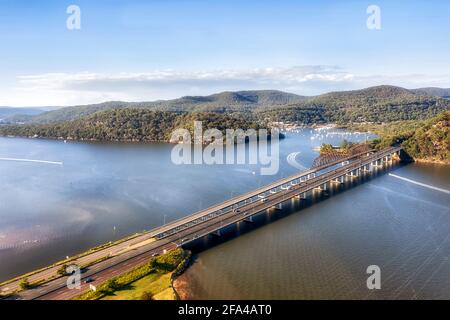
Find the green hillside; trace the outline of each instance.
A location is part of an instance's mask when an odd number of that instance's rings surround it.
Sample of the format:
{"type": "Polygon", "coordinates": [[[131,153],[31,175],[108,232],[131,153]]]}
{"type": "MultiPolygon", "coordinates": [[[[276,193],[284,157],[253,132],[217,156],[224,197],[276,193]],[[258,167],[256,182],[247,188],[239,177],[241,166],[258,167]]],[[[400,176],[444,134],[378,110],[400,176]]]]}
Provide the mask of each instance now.
{"type": "Polygon", "coordinates": [[[49,124],[37,124],[6,126],[0,126],[0,135],[5,135],[29,137],[37,137],[72,140],[124,141],[140,141],[144,142],[157,141],[169,141],[172,132],[178,128],[185,128],[192,132],[194,120],[203,121],[203,129],[216,128],[224,132],[226,128],[233,129],[247,129],[251,128],[259,129],[259,125],[255,122],[249,121],[242,118],[224,114],[195,112],[196,113],[181,113],[161,111],[155,111],[144,109],[127,108],[99,112],[75,120],[49,124]]]}
{"type": "Polygon", "coordinates": [[[302,101],[307,98],[298,95],[272,90],[260,90],[256,91],[224,92],[207,96],[188,96],[177,99],[169,100],[163,100],[151,102],[130,102],[114,101],[97,104],[67,107],[41,114],[32,118],[30,122],[37,124],[45,124],[77,119],[100,111],[105,111],[114,109],[135,108],[139,108],[163,111],[188,112],[206,112],[229,113],[239,112],[242,113],[252,112],[258,109],[288,104],[302,101]]]}
{"type": "Polygon", "coordinates": [[[392,122],[387,124],[377,125],[365,125],[353,126],[352,128],[356,130],[369,130],[379,135],[381,137],[372,141],[372,146],[379,149],[396,144],[402,144],[406,153],[415,160],[421,160],[437,162],[450,163],[450,111],[446,111],[431,119],[425,120],[413,120],[392,122]]]}
{"type": "Polygon", "coordinates": [[[436,96],[432,96],[393,86],[379,86],[361,90],[333,92],[313,97],[305,97],[279,91],[269,90],[226,92],[205,96],[188,96],[172,100],[148,102],[125,102],[115,101],[91,105],[68,107],[35,115],[21,116],[10,118],[26,124],[0,126],[0,135],[31,136],[84,140],[141,141],[167,141],[174,128],[181,127],[191,128],[194,118],[201,118],[209,128],[214,126],[221,130],[228,128],[255,128],[260,125],[267,127],[268,123],[275,121],[294,122],[304,124],[336,123],[345,125],[363,123],[379,124],[400,121],[416,121],[431,118],[442,112],[450,109],[450,101],[436,96]]]}
{"type": "Polygon", "coordinates": [[[413,120],[424,119],[432,117],[443,111],[450,109],[450,101],[438,97],[419,94],[403,88],[391,86],[379,86],[360,90],[337,92],[333,92],[310,98],[302,103],[289,105],[282,108],[265,110],[259,113],[259,117],[268,118],[274,121],[295,121],[308,124],[316,122],[323,123],[333,123],[346,124],[350,122],[386,122],[402,120],[413,120]]]}
{"type": "Polygon", "coordinates": [[[448,99],[450,99],[450,88],[426,87],[428,88],[423,88],[413,89],[412,91],[416,93],[431,96],[436,96],[448,99]]]}
{"type": "Polygon", "coordinates": [[[273,121],[293,121],[306,124],[334,122],[338,123],[359,122],[383,122],[413,119],[425,119],[436,115],[440,112],[450,109],[450,101],[437,96],[426,95],[402,88],[391,86],[380,86],[359,90],[338,92],[334,92],[312,97],[308,97],[272,90],[265,90],[226,92],[205,96],[188,96],[177,99],[148,102],[124,102],[116,101],[90,105],[67,107],[30,117],[29,122],[36,124],[45,124],[77,119],[101,111],[129,108],[139,108],[162,111],[195,112],[237,113],[248,119],[267,119],[273,121]]]}

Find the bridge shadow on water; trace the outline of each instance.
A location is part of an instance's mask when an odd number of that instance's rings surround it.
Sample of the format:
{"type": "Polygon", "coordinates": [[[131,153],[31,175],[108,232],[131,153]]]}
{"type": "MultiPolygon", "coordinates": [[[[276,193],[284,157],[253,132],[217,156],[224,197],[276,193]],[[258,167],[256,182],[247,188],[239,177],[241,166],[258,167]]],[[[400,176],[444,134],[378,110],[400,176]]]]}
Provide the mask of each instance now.
{"type": "Polygon", "coordinates": [[[252,217],[252,221],[242,221],[224,228],[220,230],[220,235],[210,234],[187,244],[182,247],[192,251],[195,261],[197,254],[203,251],[214,247],[231,240],[239,236],[255,230],[292,214],[301,214],[302,210],[310,207],[317,203],[331,199],[336,195],[364,184],[378,177],[400,168],[409,164],[405,162],[395,161],[394,163],[386,165],[382,167],[378,167],[369,172],[363,172],[359,177],[346,177],[345,182],[340,184],[333,184],[327,183],[327,191],[308,191],[306,199],[301,199],[293,198],[287,201],[283,202],[281,209],[269,209],[256,214],[252,217]]]}

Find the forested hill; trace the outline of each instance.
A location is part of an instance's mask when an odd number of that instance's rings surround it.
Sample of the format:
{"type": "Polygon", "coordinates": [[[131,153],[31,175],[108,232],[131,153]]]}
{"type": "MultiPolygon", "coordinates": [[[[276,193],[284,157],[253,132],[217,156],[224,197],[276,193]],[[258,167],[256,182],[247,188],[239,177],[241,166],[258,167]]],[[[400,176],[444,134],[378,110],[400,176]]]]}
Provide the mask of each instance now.
{"type": "Polygon", "coordinates": [[[403,143],[404,148],[413,158],[448,163],[450,163],[450,112],[448,111],[432,119],[425,122],[423,126],[414,131],[414,134],[403,143]]]}
{"type": "Polygon", "coordinates": [[[444,89],[446,88],[428,87],[427,88],[423,88],[413,89],[412,91],[416,93],[425,95],[441,97],[443,98],[450,99],[450,88],[444,89]]]}
{"type": "Polygon", "coordinates": [[[140,108],[163,111],[190,112],[205,112],[228,113],[233,113],[237,112],[244,113],[252,112],[261,108],[274,107],[304,101],[306,97],[274,90],[258,90],[252,91],[224,92],[207,96],[188,96],[177,99],[169,100],[163,100],[151,102],[130,102],[114,101],[97,104],[68,107],[42,114],[32,118],[30,122],[41,124],[72,120],[101,111],[116,109],[131,108],[140,108]]]}
{"type": "Polygon", "coordinates": [[[127,108],[104,111],[89,115],[76,120],[49,124],[39,124],[17,125],[0,126],[0,135],[9,136],[34,137],[60,139],[72,140],[117,141],[130,142],[134,141],[147,142],[169,142],[172,132],[178,128],[184,128],[192,131],[195,120],[203,122],[203,130],[214,128],[225,132],[225,129],[260,129],[259,124],[242,118],[224,114],[199,112],[193,113],[182,113],[162,111],[154,111],[146,109],[139,109],[127,108]]]}
{"type": "Polygon", "coordinates": [[[415,120],[399,121],[383,124],[360,125],[352,126],[352,129],[360,131],[370,130],[381,137],[372,141],[372,146],[376,148],[381,149],[394,144],[401,144],[408,155],[416,160],[422,160],[436,162],[441,162],[450,164],[450,111],[446,111],[433,118],[425,120],[415,120]]]}
{"type": "Polygon", "coordinates": [[[293,121],[305,123],[326,123],[330,122],[344,124],[351,122],[386,122],[402,120],[411,120],[424,119],[432,117],[443,111],[450,109],[450,101],[444,99],[436,96],[430,96],[416,93],[410,90],[398,87],[390,86],[379,86],[360,90],[337,92],[332,92],[311,98],[301,103],[293,104],[280,108],[276,108],[260,111],[259,116],[263,118],[270,118],[271,120],[286,121],[293,121]]]}
{"type": "Polygon", "coordinates": [[[208,112],[232,114],[236,113],[248,119],[258,120],[283,121],[297,122],[305,124],[334,122],[338,123],[359,122],[383,122],[412,119],[423,119],[431,117],[450,108],[450,101],[437,96],[427,95],[423,90],[419,92],[398,87],[390,86],[380,86],[359,90],[338,92],[334,92],[312,97],[308,97],[272,90],[224,92],[207,96],[189,96],[172,100],[148,102],[125,102],[115,101],[91,105],[68,107],[30,117],[27,122],[37,124],[45,124],[77,119],[101,111],[130,108],[138,108],[163,111],[188,112],[208,112]]]}

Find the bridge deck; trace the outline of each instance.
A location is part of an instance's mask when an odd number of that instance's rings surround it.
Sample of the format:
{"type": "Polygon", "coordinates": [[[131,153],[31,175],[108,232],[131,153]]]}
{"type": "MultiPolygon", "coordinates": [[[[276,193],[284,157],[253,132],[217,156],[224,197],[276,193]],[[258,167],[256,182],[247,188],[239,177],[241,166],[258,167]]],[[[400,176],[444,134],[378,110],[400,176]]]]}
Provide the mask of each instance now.
{"type": "Polygon", "coordinates": [[[211,225],[216,218],[224,218],[230,214],[234,216],[238,213],[246,217],[252,215],[248,210],[252,210],[262,211],[273,206],[273,201],[277,199],[284,199],[277,203],[283,202],[294,196],[311,190],[318,187],[331,180],[337,178],[371,162],[398,151],[402,148],[399,147],[392,147],[379,152],[366,152],[348,157],[313,169],[301,172],[250,192],[233,198],[222,203],[211,207],[170,223],[164,226],[151,231],[152,235],[158,238],[163,238],[208,222],[211,225]],[[352,161],[343,166],[328,172],[320,173],[325,170],[343,162],[344,161],[352,161]],[[306,179],[309,175],[310,179],[306,179]]]}

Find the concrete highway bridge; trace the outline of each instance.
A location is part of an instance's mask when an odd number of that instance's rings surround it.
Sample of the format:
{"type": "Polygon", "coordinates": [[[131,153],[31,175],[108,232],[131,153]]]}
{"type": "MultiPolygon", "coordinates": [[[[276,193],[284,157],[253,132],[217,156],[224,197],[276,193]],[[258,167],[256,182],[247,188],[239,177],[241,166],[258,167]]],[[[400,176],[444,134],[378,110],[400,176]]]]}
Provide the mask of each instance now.
{"type": "MultiPolygon", "coordinates": [[[[133,239],[95,252],[84,257],[86,262],[96,261],[100,258],[109,256],[112,252],[142,244],[131,250],[127,250],[123,253],[112,256],[89,267],[82,275],[83,282],[80,290],[69,290],[66,285],[67,277],[58,277],[34,288],[17,293],[11,299],[42,299],[49,300],[70,299],[88,290],[90,285],[99,285],[109,279],[126,272],[148,261],[156,255],[177,247],[185,245],[205,236],[212,234],[220,235],[222,229],[242,221],[252,221],[252,217],[269,209],[281,209],[284,202],[290,201],[294,198],[305,199],[315,192],[325,192],[334,184],[340,184],[349,179],[364,175],[391,162],[400,155],[401,147],[390,147],[380,151],[370,150],[328,163],[274,182],[270,184],[195,213],[152,230],[133,239]],[[92,283],[86,284],[87,277],[93,279],[92,283]]],[[[33,276],[33,281],[43,280],[54,274],[59,267],[55,266],[37,272],[33,276]]],[[[4,290],[17,288],[20,278],[11,283],[3,285],[0,289],[4,290]]]]}
{"type": "Polygon", "coordinates": [[[306,199],[312,191],[325,191],[333,184],[341,184],[348,180],[371,171],[376,167],[382,167],[384,163],[389,162],[400,155],[401,147],[391,147],[380,151],[371,150],[334,161],[274,182],[250,192],[233,198],[175,221],[151,231],[152,236],[158,239],[162,239],[179,235],[177,242],[179,245],[188,243],[211,233],[220,234],[220,229],[243,220],[251,221],[252,216],[272,208],[281,209],[283,202],[288,201],[293,198],[306,199]]]}

